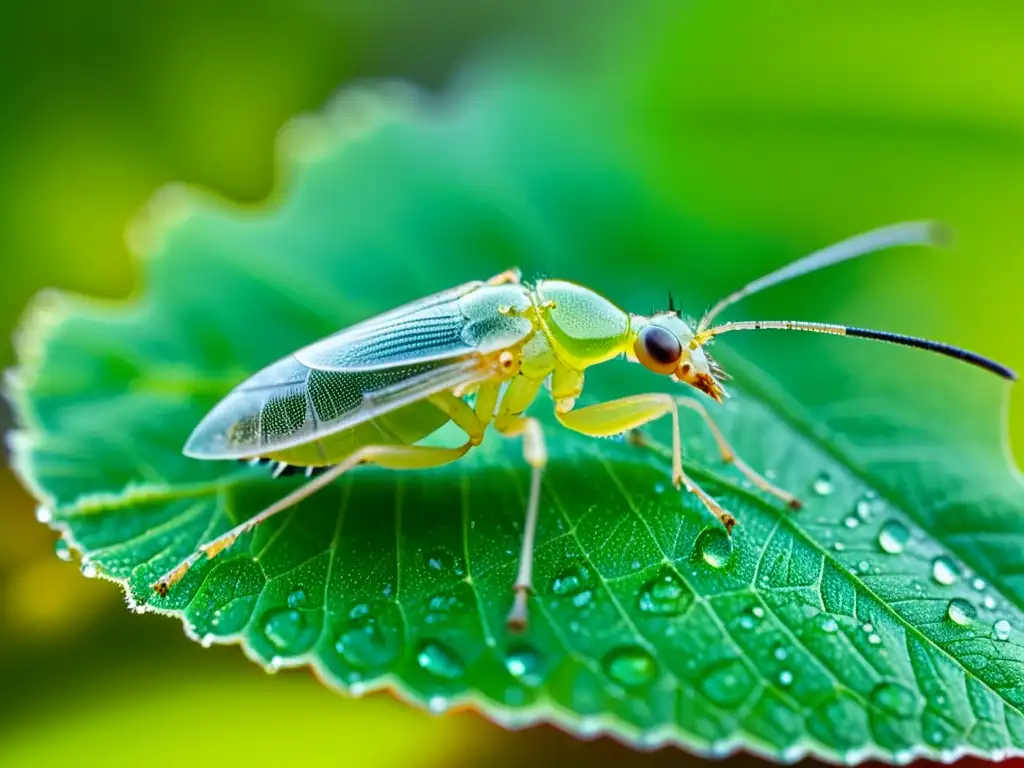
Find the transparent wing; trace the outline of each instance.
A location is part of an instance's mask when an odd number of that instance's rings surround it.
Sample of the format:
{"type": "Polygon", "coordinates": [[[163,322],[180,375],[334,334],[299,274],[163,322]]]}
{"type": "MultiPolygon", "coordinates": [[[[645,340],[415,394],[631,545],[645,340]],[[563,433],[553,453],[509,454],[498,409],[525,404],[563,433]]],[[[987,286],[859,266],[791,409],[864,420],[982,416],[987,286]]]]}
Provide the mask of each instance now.
{"type": "Polygon", "coordinates": [[[408,304],[348,328],[298,351],[294,357],[305,366],[322,370],[357,371],[418,364],[433,360],[449,359],[473,352],[488,352],[503,348],[521,339],[524,329],[523,320],[499,316],[495,308],[507,294],[506,304],[521,304],[527,299],[523,289],[517,286],[486,286],[480,282],[473,282],[408,304]]]}
{"type": "Polygon", "coordinates": [[[294,447],[351,427],[439,392],[474,384],[490,377],[493,372],[475,357],[372,371],[325,371],[304,366],[293,357],[279,361],[234,390],[209,413],[192,434],[183,451],[189,456],[207,459],[249,458],[294,447]]]}
{"type": "Polygon", "coordinates": [[[481,283],[471,283],[414,302],[339,332],[269,366],[238,386],[203,419],[183,449],[188,456],[210,459],[248,458],[291,448],[341,431],[436,393],[483,381],[493,375],[483,356],[516,344],[528,335],[533,326],[525,317],[497,311],[502,306],[528,307],[529,298],[520,286],[487,286],[481,283]]]}

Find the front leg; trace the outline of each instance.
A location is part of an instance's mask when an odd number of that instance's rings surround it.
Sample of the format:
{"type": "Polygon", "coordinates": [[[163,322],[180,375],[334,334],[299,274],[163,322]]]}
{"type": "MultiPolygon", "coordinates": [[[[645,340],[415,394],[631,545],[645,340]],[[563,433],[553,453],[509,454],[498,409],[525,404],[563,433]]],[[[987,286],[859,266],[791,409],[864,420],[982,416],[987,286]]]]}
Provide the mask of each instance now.
{"type": "Polygon", "coordinates": [[[672,416],[672,479],[677,488],[681,486],[698,497],[705,506],[725,527],[729,533],[737,520],[683,472],[678,407],[674,398],[666,394],[646,394],[626,397],[565,412],[556,412],[556,417],[564,426],[578,433],[596,437],[608,437],[638,428],[650,422],[668,415],[672,416]]]}

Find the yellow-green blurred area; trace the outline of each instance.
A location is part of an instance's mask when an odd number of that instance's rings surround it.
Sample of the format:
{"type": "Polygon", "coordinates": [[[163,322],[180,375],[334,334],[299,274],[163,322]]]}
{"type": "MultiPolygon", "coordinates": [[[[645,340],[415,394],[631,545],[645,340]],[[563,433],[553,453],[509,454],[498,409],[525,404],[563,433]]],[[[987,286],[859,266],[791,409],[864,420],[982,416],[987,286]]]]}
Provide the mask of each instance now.
{"type": "MultiPolygon", "coordinates": [[[[710,294],[726,292],[790,256],[869,227],[904,219],[938,218],[957,228],[955,249],[876,263],[868,286],[876,300],[843,317],[844,287],[823,275],[811,279],[792,317],[852,322],[942,337],[1024,369],[1022,290],[1024,277],[1024,6],[1018,2],[861,2],[853,4],[695,1],[626,12],[583,2],[330,2],[320,1],[145,4],[99,0],[93,3],[25,4],[7,10],[0,28],[0,259],[0,363],[14,362],[9,339],[28,298],[46,286],[117,298],[132,293],[139,275],[122,237],[126,226],[158,187],[179,179],[239,201],[258,201],[270,194],[276,173],[275,134],[291,115],[319,108],[341,85],[369,77],[400,77],[438,91],[492,50],[513,48],[543,68],[594,69],[593,88],[608,88],[609,119],[630,124],[614,99],[644,105],[630,152],[654,189],[705,230],[780,244],[771,255],[699,254],[699,268],[681,258],[678,273],[651,276],[655,294],[700,272],[710,294]]],[[[129,614],[114,586],[85,578],[53,554],[53,534],[34,520],[33,503],[6,470],[0,480],[0,702],[0,764],[163,765],[198,759],[228,764],[465,765],[634,759],[626,749],[607,740],[584,744],[546,727],[509,734],[470,713],[433,717],[382,696],[354,702],[330,693],[305,672],[269,676],[234,648],[204,649],[186,639],[176,621],[129,614]]],[[[1024,445],[1024,422],[1018,394],[1010,416],[1017,456],[1024,445]]],[[[690,761],[669,749],[635,760],[656,765],[690,761]]]]}

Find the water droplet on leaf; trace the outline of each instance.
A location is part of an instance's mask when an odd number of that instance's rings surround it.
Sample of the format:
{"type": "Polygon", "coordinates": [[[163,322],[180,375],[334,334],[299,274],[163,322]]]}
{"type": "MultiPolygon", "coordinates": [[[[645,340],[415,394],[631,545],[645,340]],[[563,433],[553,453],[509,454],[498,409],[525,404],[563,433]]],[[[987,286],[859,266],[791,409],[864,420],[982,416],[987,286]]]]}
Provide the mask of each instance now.
{"type": "Polygon", "coordinates": [[[812,484],[812,489],[815,494],[824,497],[829,495],[833,492],[834,488],[830,475],[822,471],[815,479],[812,484]]]}
{"type": "Polygon", "coordinates": [[[435,714],[440,714],[446,711],[449,705],[447,698],[440,696],[431,696],[428,701],[427,704],[429,711],[435,714]]]}
{"type": "Polygon", "coordinates": [[[428,603],[428,611],[424,619],[427,624],[437,624],[445,622],[463,610],[465,606],[462,600],[455,594],[442,593],[431,597],[428,603]]]}
{"type": "Polygon", "coordinates": [[[603,664],[604,668],[610,677],[621,685],[632,688],[644,685],[652,681],[656,676],[658,669],[656,662],[649,652],[638,646],[629,646],[611,651],[605,658],[603,664]]]}
{"type": "Polygon", "coordinates": [[[287,603],[290,608],[296,609],[304,607],[307,602],[307,593],[301,586],[296,588],[287,596],[287,603]]]}
{"type": "Polygon", "coordinates": [[[779,673],[779,681],[780,685],[785,686],[789,686],[793,681],[793,673],[788,670],[784,670],[779,673]]]}
{"type": "Polygon", "coordinates": [[[264,635],[277,651],[285,655],[295,655],[303,652],[312,644],[318,634],[318,627],[311,625],[304,612],[291,608],[273,609],[264,615],[262,623],[264,635]]]}
{"type": "Polygon", "coordinates": [[[65,562],[71,561],[72,557],[72,553],[68,543],[62,536],[55,541],[54,549],[56,556],[61,560],[65,562]]]}
{"type": "Polygon", "coordinates": [[[986,583],[983,579],[979,578],[975,578],[972,582],[973,588],[978,591],[982,591],[986,588],[986,583]]]}
{"type": "Polygon", "coordinates": [[[921,707],[921,702],[917,694],[902,684],[887,682],[875,687],[870,696],[871,703],[879,710],[900,719],[910,719],[916,717],[921,707]]]}
{"type": "Polygon", "coordinates": [[[910,531],[905,525],[898,521],[892,520],[885,523],[880,530],[878,537],[878,544],[883,551],[889,554],[899,554],[903,552],[910,537],[910,531]]]}
{"type": "Polygon", "coordinates": [[[393,603],[360,603],[351,609],[336,638],[335,650],[348,665],[363,670],[374,670],[386,668],[396,660],[401,653],[403,642],[403,632],[401,614],[393,603]]]}
{"type": "Polygon", "coordinates": [[[732,556],[733,548],[731,537],[720,527],[706,528],[697,538],[695,544],[695,554],[708,565],[715,569],[723,568],[728,562],[732,556]]]}
{"type": "Polygon", "coordinates": [[[643,613],[650,615],[663,616],[671,616],[681,614],[689,606],[693,599],[692,593],[683,583],[673,570],[665,566],[659,572],[657,576],[643,585],[638,595],[637,602],[638,609],[643,613]]]}
{"type": "Polygon", "coordinates": [[[592,589],[592,576],[589,568],[583,565],[570,567],[562,572],[552,581],[551,592],[560,597],[570,597],[592,589]]]}
{"type": "Polygon", "coordinates": [[[860,520],[867,522],[870,518],[872,507],[872,503],[866,495],[858,501],[855,506],[855,513],[860,520]]]}
{"type": "Polygon", "coordinates": [[[526,685],[535,686],[541,682],[540,667],[540,657],[534,649],[525,645],[516,645],[509,649],[505,661],[506,668],[512,676],[526,685]]]}
{"type": "Polygon", "coordinates": [[[1006,641],[1010,636],[1012,629],[1010,622],[1004,619],[995,622],[993,626],[993,630],[997,639],[1001,641],[1006,641]]]}
{"type": "Polygon", "coordinates": [[[463,664],[454,651],[437,641],[429,640],[420,644],[416,654],[417,663],[423,669],[437,678],[450,681],[459,678],[465,671],[463,664]]]}
{"type": "Polygon", "coordinates": [[[36,509],[36,518],[38,522],[45,524],[52,522],[54,515],[52,509],[45,505],[38,505],[36,509]]]}
{"type": "Polygon", "coordinates": [[[947,609],[947,617],[954,623],[963,626],[969,625],[976,618],[976,610],[970,602],[959,598],[955,598],[949,602],[947,609]]]}
{"type": "Polygon", "coordinates": [[[932,562],[932,577],[939,585],[949,586],[955,583],[958,578],[958,571],[955,565],[951,559],[945,556],[938,556],[932,562]]]}
{"type": "Polygon", "coordinates": [[[87,578],[96,578],[99,572],[97,567],[92,561],[83,561],[81,564],[80,569],[83,576],[87,578]]]}

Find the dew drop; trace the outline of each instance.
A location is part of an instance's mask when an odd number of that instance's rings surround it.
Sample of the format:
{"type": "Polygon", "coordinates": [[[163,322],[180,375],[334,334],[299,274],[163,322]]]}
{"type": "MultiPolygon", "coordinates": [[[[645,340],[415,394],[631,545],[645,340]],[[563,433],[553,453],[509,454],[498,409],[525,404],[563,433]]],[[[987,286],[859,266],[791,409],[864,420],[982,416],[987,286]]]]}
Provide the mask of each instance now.
{"type": "Polygon", "coordinates": [[[986,587],[986,583],[983,579],[979,578],[972,579],[972,586],[975,590],[979,591],[983,591],[986,587]]]}
{"type": "Polygon", "coordinates": [[[911,719],[917,716],[921,708],[921,702],[918,695],[902,684],[887,682],[877,685],[870,695],[870,702],[880,711],[900,719],[911,719]]]}
{"type": "Polygon", "coordinates": [[[424,619],[427,624],[438,624],[447,622],[455,615],[462,611],[465,606],[462,600],[455,594],[442,593],[432,596],[428,603],[428,611],[424,619]]]}
{"type": "Polygon", "coordinates": [[[262,621],[264,635],[277,651],[285,655],[296,655],[306,650],[316,638],[319,629],[309,623],[304,612],[293,608],[283,608],[272,610],[265,614],[262,621]]]}
{"type": "Polygon", "coordinates": [[[834,551],[838,552],[842,552],[846,549],[846,545],[842,542],[836,541],[838,542],[834,542],[833,547],[834,551]]]}
{"type": "Polygon", "coordinates": [[[522,683],[531,686],[536,686],[541,682],[540,665],[540,657],[534,649],[525,645],[517,645],[509,649],[505,659],[505,665],[510,674],[522,683]]]}
{"type": "Polygon", "coordinates": [[[351,609],[336,638],[335,649],[345,663],[361,670],[376,670],[388,667],[400,656],[403,644],[403,634],[401,614],[392,602],[380,603],[359,603],[351,609]]]}
{"type": "Polygon", "coordinates": [[[306,591],[300,586],[294,589],[287,597],[287,605],[291,608],[296,609],[304,607],[306,605],[308,598],[306,591]]]}
{"type": "Polygon", "coordinates": [[[857,569],[859,573],[864,574],[868,573],[871,569],[871,564],[866,560],[860,560],[857,565],[857,569]]]}
{"type": "Polygon", "coordinates": [[[780,661],[785,660],[788,655],[786,648],[782,646],[778,646],[774,649],[773,654],[774,658],[780,661]]]}
{"type": "Polygon", "coordinates": [[[878,645],[881,643],[881,639],[878,634],[872,633],[868,638],[869,644],[874,645],[878,645]]]}
{"type": "Polygon", "coordinates": [[[754,606],[751,610],[752,615],[759,619],[764,617],[765,613],[764,608],[758,605],[759,606],[754,606]]]}
{"type": "Polygon", "coordinates": [[[83,561],[80,568],[82,575],[87,578],[95,578],[98,574],[98,570],[95,564],[90,561],[83,561]]]}
{"type": "Polygon", "coordinates": [[[664,483],[658,482],[654,485],[654,492],[657,494],[662,494],[665,489],[664,483]]]}
{"type": "Polygon", "coordinates": [[[54,549],[56,556],[61,560],[65,562],[71,561],[72,557],[71,549],[67,541],[62,536],[55,541],[54,549]]]}
{"type": "Polygon", "coordinates": [[[37,505],[35,516],[37,521],[44,524],[48,524],[53,521],[54,515],[52,509],[45,505],[37,505]]]}
{"type": "Polygon", "coordinates": [[[976,617],[976,610],[973,605],[969,602],[960,598],[955,598],[949,602],[947,609],[947,616],[953,623],[963,626],[969,625],[976,617]]]}
{"type": "Polygon", "coordinates": [[[780,685],[785,686],[789,686],[793,681],[793,673],[788,670],[784,670],[779,673],[779,678],[778,678],[780,685]]]}
{"type": "Polygon", "coordinates": [[[649,652],[638,646],[628,646],[611,651],[603,660],[603,666],[608,675],[614,680],[623,686],[631,688],[642,686],[652,681],[656,676],[658,669],[656,662],[649,652]]]}
{"type": "Polygon", "coordinates": [[[592,590],[586,590],[574,595],[571,600],[573,605],[577,608],[585,608],[593,603],[594,594],[592,590]]]}
{"type": "Polygon", "coordinates": [[[733,549],[731,538],[721,527],[713,527],[703,530],[695,542],[695,554],[708,565],[717,569],[723,568],[729,561],[732,555],[733,549]]]}
{"type": "Polygon", "coordinates": [[[866,633],[872,633],[874,630],[873,624],[869,623],[865,623],[862,627],[862,631],[866,633]]]}
{"type": "Polygon", "coordinates": [[[429,711],[435,714],[440,714],[444,712],[448,709],[449,703],[447,699],[443,696],[433,696],[429,698],[427,704],[429,711]]]}
{"type": "Polygon", "coordinates": [[[726,707],[733,707],[737,706],[747,699],[755,685],[754,678],[741,660],[733,658],[724,660],[704,671],[700,679],[699,684],[701,691],[715,704],[726,707]]]}
{"type": "Polygon", "coordinates": [[[859,518],[855,516],[851,515],[844,518],[843,523],[845,527],[849,529],[853,529],[859,526],[860,522],[859,518]]]}
{"type": "Polygon", "coordinates": [[[643,585],[637,597],[637,606],[640,612],[653,616],[670,616],[679,615],[688,608],[693,599],[692,593],[683,583],[673,570],[665,567],[659,571],[657,576],[643,585]]]}
{"type": "Polygon", "coordinates": [[[949,586],[955,583],[959,576],[957,568],[951,559],[945,556],[938,556],[932,562],[932,577],[939,585],[949,586]]]}
{"type": "Polygon", "coordinates": [[[995,598],[990,595],[986,595],[983,599],[983,605],[986,609],[990,610],[994,610],[997,606],[997,602],[995,598]]]}
{"type": "Polygon", "coordinates": [[[885,552],[889,554],[899,554],[903,552],[910,537],[910,531],[905,525],[898,521],[892,520],[885,523],[880,530],[878,537],[878,543],[880,548],[885,552]]]}
{"type": "Polygon", "coordinates": [[[1004,619],[994,622],[993,629],[995,635],[998,640],[1003,641],[1008,640],[1011,633],[1012,627],[1009,621],[1004,619]]]}
{"type": "Polygon", "coordinates": [[[833,492],[834,488],[830,475],[822,471],[815,479],[812,484],[812,489],[815,494],[824,497],[829,495],[833,492]]]}
{"type": "Polygon", "coordinates": [[[872,508],[872,504],[868,497],[866,496],[857,501],[855,508],[855,514],[860,520],[866,522],[870,519],[872,508]]]}
{"type": "Polygon", "coordinates": [[[556,576],[551,585],[551,592],[560,597],[571,597],[591,590],[592,578],[589,568],[580,565],[570,567],[556,576]]]}
{"type": "Polygon", "coordinates": [[[429,640],[421,643],[416,654],[416,661],[421,668],[435,677],[449,681],[457,679],[466,671],[463,664],[454,651],[437,641],[429,640]]]}
{"type": "Polygon", "coordinates": [[[837,622],[831,617],[827,617],[822,624],[822,630],[828,634],[832,634],[838,631],[839,627],[837,622]]]}

